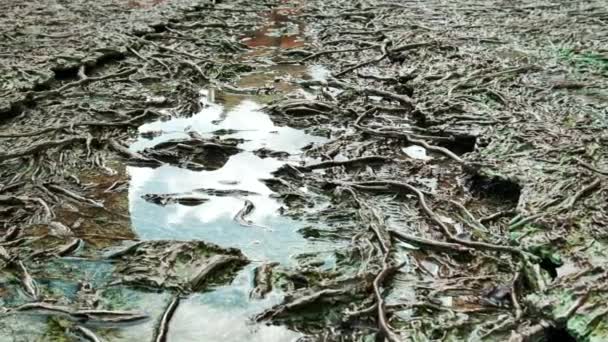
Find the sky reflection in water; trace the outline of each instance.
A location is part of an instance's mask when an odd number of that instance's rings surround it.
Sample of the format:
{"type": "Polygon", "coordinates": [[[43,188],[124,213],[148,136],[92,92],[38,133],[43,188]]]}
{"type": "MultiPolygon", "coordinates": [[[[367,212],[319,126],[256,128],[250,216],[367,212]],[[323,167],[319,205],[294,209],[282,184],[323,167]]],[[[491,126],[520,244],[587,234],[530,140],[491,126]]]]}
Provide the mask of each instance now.
{"type": "Polygon", "coordinates": [[[280,204],[269,196],[273,193],[259,179],[272,177],[271,173],[286,162],[270,158],[261,159],[251,152],[262,147],[293,154],[290,161],[296,161],[302,147],[312,142],[324,142],[324,138],[312,136],[296,129],[275,126],[257,103],[244,98],[238,106],[228,109],[219,104],[211,103],[199,113],[189,118],[178,118],[150,123],[139,128],[140,132],[153,131],[163,131],[162,135],[151,140],[141,138],[130,147],[136,151],[170,139],[187,138],[186,131],[195,131],[206,137],[214,136],[211,132],[221,129],[240,130],[222,138],[239,138],[247,140],[238,146],[244,151],[231,157],[221,169],[213,171],[193,171],[167,165],[155,169],[149,168],[128,167],[130,177],[129,200],[133,227],[142,239],[174,239],[179,240],[196,239],[241,249],[253,263],[241,271],[231,285],[216,288],[209,292],[194,295],[182,301],[171,322],[170,341],[289,341],[297,339],[300,334],[279,326],[270,326],[250,323],[251,316],[280,301],[281,293],[271,293],[265,300],[257,301],[248,298],[252,285],[254,267],[265,261],[278,261],[285,265],[294,262],[292,256],[312,250],[317,250],[322,247],[306,240],[296,231],[306,224],[277,215],[280,204]],[[151,193],[161,194],[188,192],[198,188],[237,189],[250,191],[258,194],[239,198],[210,196],[210,201],[197,206],[168,205],[163,207],[144,201],[140,196],[151,193]],[[248,218],[255,224],[269,228],[239,226],[232,218],[242,207],[246,198],[252,201],[257,208],[248,218]]]}

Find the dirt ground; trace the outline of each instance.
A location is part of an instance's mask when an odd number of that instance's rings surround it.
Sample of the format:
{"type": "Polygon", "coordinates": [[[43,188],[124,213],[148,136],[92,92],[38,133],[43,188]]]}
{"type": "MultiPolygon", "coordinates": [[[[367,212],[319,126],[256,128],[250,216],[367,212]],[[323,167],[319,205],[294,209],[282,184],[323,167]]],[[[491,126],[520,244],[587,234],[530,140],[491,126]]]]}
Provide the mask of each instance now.
{"type": "MultiPolygon", "coordinates": [[[[608,8],[605,1],[373,0],[296,1],[106,0],[7,1],[0,3],[0,325],[0,341],[128,341],[134,338],[158,341],[188,341],[178,323],[188,299],[236,284],[249,271],[247,325],[254,327],[279,327],[295,335],[274,336],[275,341],[607,341],[608,259],[608,8]],[[297,152],[260,148],[252,152],[259,158],[283,164],[262,181],[279,208],[272,215],[306,225],[297,234],[324,248],[304,253],[283,252],[292,262],[255,258],[241,248],[195,238],[145,238],[134,223],[133,168],[220,172],[247,148],[247,142],[224,116],[211,123],[219,128],[210,133],[191,130],[138,151],[132,143],[168,134],[159,130],[142,131],[142,125],[192,118],[210,106],[206,102],[217,92],[216,102],[233,109],[245,98],[260,104],[280,136],[283,126],[306,135],[311,142],[297,152]],[[267,296],[277,300],[255,306],[267,296]]],[[[233,214],[236,227],[263,230],[269,228],[250,219],[261,201],[249,189],[220,188],[141,195],[160,212],[167,206],[196,207],[220,197],[244,199],[244,207],[233,214]]],[[[214,322],[202,321],[199,330],[211,330],[214,322]]],[[[247,339],[271,341],[258,334],[247,339]]]]}

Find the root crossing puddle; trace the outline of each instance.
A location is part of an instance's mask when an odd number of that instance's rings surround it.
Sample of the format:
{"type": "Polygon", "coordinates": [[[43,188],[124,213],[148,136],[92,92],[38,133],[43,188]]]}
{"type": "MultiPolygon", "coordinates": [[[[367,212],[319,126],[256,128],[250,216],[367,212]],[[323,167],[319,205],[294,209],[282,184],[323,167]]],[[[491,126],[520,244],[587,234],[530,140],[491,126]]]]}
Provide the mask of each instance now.
{"type": "MultiPolygon", "coordinates": [[[[295,262],[292,257],[298,254],[330,248],[321,243],[308,241],[297,231],[307,225],[280,215],[281,204],[273,198],[273,192],[264,184],[264,179],[273,178],[271,173],[286,163],[298,163],[303,146],[325,142],[325,138],[314,136],[293,128],[276,126],[263,110],[262,97],[223,94],[217,94],[212,90],[205,90],[200,93],[203,110],[189,117],[180,117],[148,123],[139,128],[139,137],[131,146],[132,151],[141,152],[167,142],[195,139],[219,142],[234,142],[238,152],[228,157],[224,164],[215,166],[213,170],[194,170],[173,164],[154,168],[129,166],[127,170],[130,177],[129,202],[132,224],[141,240],[199,240],[216,244],[222,247],[239,249],[252,262],[241,270],[230,284],[216,287],[207,292],[194,294],[182,300],[172,319],[168,337],[173,341],[287,341],[296,339],[301,335],[284,327],[251,323],[251,317],[280,302],[282,294],[276,289],[261,299],[251,297],[256,267],[275,262],[287,267],[295,262]]],[[[257,86],[270,76],[276,74],[300,77],[304,74],[313,79],[323,77],[326,70],[318,66],[305,71],[297,66],[275,66],[264,68],[241,81],[247,86],[257,86]]]]}

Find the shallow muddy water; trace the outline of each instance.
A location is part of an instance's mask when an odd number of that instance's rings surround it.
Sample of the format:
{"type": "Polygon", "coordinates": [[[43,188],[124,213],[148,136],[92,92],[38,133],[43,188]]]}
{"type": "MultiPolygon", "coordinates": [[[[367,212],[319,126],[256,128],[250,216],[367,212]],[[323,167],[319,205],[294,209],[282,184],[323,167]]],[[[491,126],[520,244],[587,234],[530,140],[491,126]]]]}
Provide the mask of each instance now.
{"type": "MultiPolygon", "coordinates": [[[[262,300],[251,299],[249,294],[253,287],[254,268],[266,262],[278,262],[285,267],[293,264],[295,255],[331,248],[322,243],[308,241],[297,231],[308,224],[279,215],[281,204],[273,198],[273,193],[260,179],[272,178],[271,173],[286,163],[299,163],[302,146],[325,142],[325,138],[314,136],[293,128],[276,126],[262,110],[263,96],[248,96],[202,91],[201,98],[204,108],[192,116],[148,123],[139,128],[139,133],[156,132],[153,139],[139,137],[131,146],[131,150],[138,151],[172,139],[188,138],[188,133],[196,132],[205,139],[220,135],[220,139],[242,139],[238,146],[242,151],[230,157],[224,166],[215,171],[195,171],[168,165],[156,168],[128,167],[127,171],[130,177],[129,206],[133,228],[140,239],[200,240],[217,244],[223,247],[239,248],[252,262],[239,273],[230,285],[217,287],[208,292],[196,294],[182,300],[171,322],[169,337],[174,341],[242,341],[246,339],[257,341],[287,341],[296,339],[301,335],[282,327],[250,323],[250,317],[279,302],[282,296],[279,290],[272,292],[262,300]],[[196,189],[204,189],[205,203],[192,206],[175,203],[162,206],[147,202],[142,196],[153,194],[200,193],[196,189]],[[256,207],[247,218],[254,225],[245,227],[234,219],[247,199],[256,207]],[[259,156],[253,152],[261,149],[286,153],[280,159],[272,156],[259,156]],[[210,190],[239,190],[246,195],[209,195],[210,190]]],[[[293,66],[276,66],[244,78],[238,85],[253,86],[276,75],[315,78],[324,77],[323,67],[304,69],[293,66]]]]}
{"type": "Polygon", "coordinates": [[[204,137],[213,136],[213,131],[224,130],[235,133],[224,135],[223,138],[244,139],[238,146],[242,151],[231,157],[223,167],[214,171],[193,171],[169,165],[156,168],[129,167],[128,172],[131,179],[129,195],[132,223],[141,239],[200,239],[226,246],[239,248],[252,259],[272,258],[285,263],[288,259],[287,249],[295,253],[307,243],[296,231],[301,225],[278,215],[280,204],[271,197],[272,192],[259,180],[272,177],[271,173],[287,162],[298,162],[301,147],[326,140],[288,127],[276,127],[267,115],[260,111],[260,105],[250,99],[243,99],[242,103],[231,109],[227,109],[219,104],[209,104],[205,109],[189,118],[178,118],[163,122],[159,121],[147,124],[139,129],[143,132],[151,130],[165,132],[151,140],[140,139],[131,146],[135,150],[173,138],[188,137],[186,131],[197,131],[204,137]],[[166,194],[192,192],[196,193],[196,189],[239,190],[252,193],[244,196],[220,196],[204,195],[209,201],[196,206],[173,204],[162,206],[146,202],[141,196],[148,194],[166,194]],[[232,218],[243,207],[245,200],[249,200],[256,206],[249,218],[256,226],[243,227],[232,218]],[[252,152],[261,148],[292,154],[283,160],[271,157],[262,158],[252,152]]]}
{"type": "MultiPolygon", "coordinates": [[[[267,23],[257,30],[246,34],[242,42],[252,48],[240,57],[241,62],[256,65],[255,71],[242,76],[235,86],[245,89],[257,88],[270,90],[254,95],[236,94],[221,90],[221,84],[200,91],[201,109],[198,113],[179,113],[174,117],[147,123],[138,128],[138,135],[128,147],[135,152],[175,139],[189,139],[193,136],[202,138],[238,141],[239,152],[230,156],[219,169],[198,171],[167,164],[155,168],[127,166],[129,219],[133,233],[142,241],[157,240],[202,241],[240,250],[250,262],[226,285],[219,285],[182,297],[168,328],[167,341],[294,341],[303,335],[285,327],[253,323],[251,318],[283,300],[281,289],[274,289],[262,299],[251,298],[256,267],[271,262],[287,268],[296,264],[295,256],[305,253],[331,250],[337,246],[305,239],[298,230],[312,225],[280,215],[282,205],[262,180],[273,177],[272,172],[287,163],[302,163],[302,147],[324,143],[328,139],[293,128],[275,125],[262,108],[268,101],[294,91],[304,93],[290,81],[294,79],[324,80],[330,72],[321,65],[307,66],[272,62],[281,49],[303,46],[303,23],[292,21],[289,16],[299,10],[293,6],[264,13],[267,23]],[[199,204],[164,203],[160,205],[146,200],[146,196],[182,194],[204,198],[199,204]],[[248,202],[255,207],[246,217],[247,225],[235,218],[248,202]]],[[[139,324],[94,326],[96,332],[105,339],[115,341],[152,340],[158,323],[173,296],[169,291],[151,292],[112,284],[112,275],[119,269],[112,262],[89,258],[85,247],[72,259],[61,259],[35,271],[42,289],[61,298],[58,304],[66,304],[79,301],[83,284],[72,279],[81,279],[97,289],[109,306],[138,310],[150,317],[139,324]]],[[[56,317],[56,313],[38,314],[26,316],[6,316],[0,324],[2,331],[9,329],[23,336],[62,336],[62,320],[56,317]]],[[[3,302],[17,305],[27,302],[27,297],[16,288],[17,297],[3,298],[3,302]]],[[[327,253],[326,268],[333,268],[333,254],[327,253]]],[[[106,251],[110,254],[125,247],[114,246],[106,251]]]]}

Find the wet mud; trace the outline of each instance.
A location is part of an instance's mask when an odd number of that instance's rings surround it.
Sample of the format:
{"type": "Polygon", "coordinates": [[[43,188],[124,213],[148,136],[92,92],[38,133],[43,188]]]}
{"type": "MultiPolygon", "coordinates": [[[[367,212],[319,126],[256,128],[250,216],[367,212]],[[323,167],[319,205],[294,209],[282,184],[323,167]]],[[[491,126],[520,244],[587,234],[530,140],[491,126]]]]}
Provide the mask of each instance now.
{"type": "Polygon", "coordinates": [[[0,256],[0,340],[25,341],[462,341],[602,341],[608,339],[606,301],[607,138],[605,25],[608,15],[598,0],[579,5],[571,2],[423,1],[121,1],[105,0],[97,2],[6,2],[0,5],[0,256]]]}

